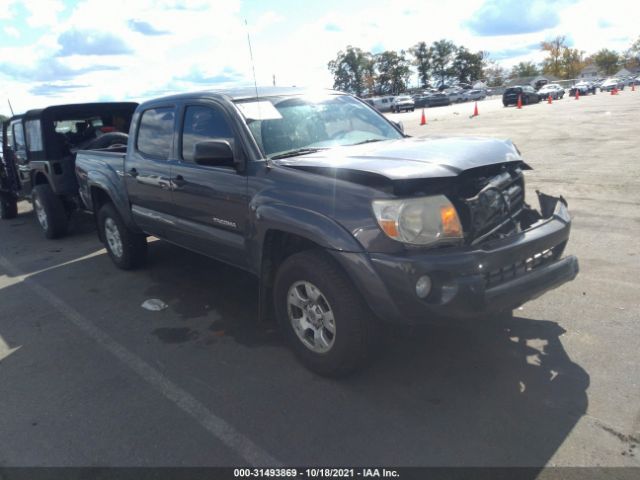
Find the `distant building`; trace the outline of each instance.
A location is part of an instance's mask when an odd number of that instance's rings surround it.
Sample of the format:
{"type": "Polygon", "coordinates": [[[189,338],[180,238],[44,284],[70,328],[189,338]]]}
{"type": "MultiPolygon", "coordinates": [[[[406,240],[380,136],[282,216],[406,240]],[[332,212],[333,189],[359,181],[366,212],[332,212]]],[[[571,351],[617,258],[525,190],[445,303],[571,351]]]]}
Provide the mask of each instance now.
{"type": "Polygon", "coordinates": [[[589,64],[581,70],[578,76],[579,79],[591,80],[603,77],[604,75],[595,64],[589,64]]]}
{"type": "Polygon", "coordinates": [[[618,71],[614,76],[617,77],[625,77],[634,76],[640,74],[640,67],[634,67],[632,68],[623,68],[618,71]]]}

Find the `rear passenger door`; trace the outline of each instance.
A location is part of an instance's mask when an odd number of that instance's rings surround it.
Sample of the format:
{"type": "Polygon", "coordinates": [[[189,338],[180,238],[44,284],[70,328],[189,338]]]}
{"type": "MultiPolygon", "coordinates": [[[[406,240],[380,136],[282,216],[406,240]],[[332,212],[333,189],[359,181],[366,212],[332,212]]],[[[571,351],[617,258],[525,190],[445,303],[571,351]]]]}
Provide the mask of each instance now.
{"type": "Polygon", "coordinates": [[[176,105],[159,105],[150,107],[140,113],[140,118],[137,123],[136,142],[127,154],[124,176],[133,215],[138,226],[147,233],[164,237],[166,232],[166,227],[171,223],[171,219],[167,216],[171,208],[170,173],[169,161],[172,156],[175,132],[176,105]]]}
{"type": "Polygon", "coordinates": [[[240,267],[247,267],[245,243],[246,224],[248,203],[247,198],[247,178],[245,174],[237,171],[236,166],[231,162],[214,166],[197,164],[194,160],[194,147],[196,143],[211,140],[224,140],[229,142],[236,155],[241,154],[241,147],[228,116],[220,105],[212,102],[199,102],[195,101],[184,105],[181,111],[178,141],[176,150],[178,159],[172,161],[171,170],[173,206],[172,213],[176,220],[169,234],[169,239],[193,250],[240,267]]]}
{"type": "Polygon", "coordinates": [[[31,177],[23,124],[22,120],[12,121],[10,126],[11,130],[11,145],[15,160],[15,165],[17,169],[23,195],[29,195],[31,190],[31,177]]]}

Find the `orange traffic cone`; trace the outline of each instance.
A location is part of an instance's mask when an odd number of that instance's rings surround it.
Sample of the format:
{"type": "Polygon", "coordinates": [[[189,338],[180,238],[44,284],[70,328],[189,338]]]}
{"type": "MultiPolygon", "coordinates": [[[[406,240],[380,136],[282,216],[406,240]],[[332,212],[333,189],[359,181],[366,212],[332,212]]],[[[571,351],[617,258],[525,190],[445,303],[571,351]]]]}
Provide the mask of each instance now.
{"type": "Polygon", "coordinates": [[[631,88],[632,86],[631,91],[635,91],[635,83],[636,82],[632,83],[631,88]]]}
{"type": "Polygon", "coordinates": [[[517,106],[518,109],[521,109],[522,107],[522,102],[521,95],[518,95],[517,106]]]}
{"type": "Polygon", "coordinates": [[[473,115],[474,117],[479,115],[477,102],[475,102],[475,105],[473,115]]]}
{"type": "Polygon", "coordinates": [[[576,89],[575,94],[575,100],[579,100],[580,96],[580,92],[579,89],[576,89]]]}
{"type": "Polygon", "coordinates": [[[613,87],[611,91],[611,95],[616,95],[617,93],[617,88],[615,87],[613,87]]]}
{"type": "Polygon", "coordinates": [[[552,98],[550,94],[548,96],[548,104],[552,104],[552,98]]]}
{"type": "Polygon", "coordinates": [[[420,125],[426,125],[427,123],[425,113],[424,107],[422,110],[422,113],[420,125]]]}

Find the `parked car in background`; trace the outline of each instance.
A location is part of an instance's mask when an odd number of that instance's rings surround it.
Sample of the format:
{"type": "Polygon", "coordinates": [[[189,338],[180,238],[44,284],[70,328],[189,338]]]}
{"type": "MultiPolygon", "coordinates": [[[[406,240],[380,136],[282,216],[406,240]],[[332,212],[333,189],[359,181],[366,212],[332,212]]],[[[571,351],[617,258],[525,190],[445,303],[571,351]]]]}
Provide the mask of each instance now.
{"type": "Polygon", "coordinates": [[[392,110],[394,97],[392,96],[384,96],[382,97],[373,97],[369,99],[372,102],[367,102],[379,111],[382,112],[388,112],[392,110]]]}
{"type": "Polygon", "coordinates": [[[594,83],[586,81],[581,81],[572,86],[569,91],[569,96],[575,96],[577,90],[581,95],[596,94],[597,88],[594,83]]]}
{"type": "Polygon", "coordinates": [[[609,91],[613,90],[614,87],[618,89],[619,90],[624,90],[624,82],[622,81],[618,78],[614,77],[610,77],[605,80],[600,86],[601,91],[609,91]]]}
{"type": "Polygon", "coordinates": [[[464,100],[467,101],[473,101],[482,100],[486,98],[486,94],[483,90],[477,89],[473,89],[471,90],[467,90],[463,95],[464,100]]]}
{"type": "Polygon", "coordinates": [[[464,101],[464,95],[465,91],[461,88],[453,88],[443,92],[447,94],[451,102],[452,103],[456,103],[464,101]]]}
{"type": "Polygon", "coordinates": [[[415,105],[414,101],[410,96],[406,95],[402,95],[396,97],[392,100],[391,111],[398,113],[402,111],[414,111],[415,105]]]}
{"type": "Polygon", "coordinates": [[[505,107],[512,104],[517,105],[519,96],[523,105],[534,103],[537,103],[541,100],[538,94],[529,84],[524,86],[516,86],[507,88],[503,93],[502,102],[505,107]]]}
{"type": "Polygon", "coordinates": [[[428,107],[444,106],[451,105],[451,101],[449,95],[440,91],[439,93],[433,93],[427,96],[428,107]]]}
{"type": "Polygon", "coordinates": [[[560,85],[556,84],[547,84],[541,88],[538,92],[540,100],[546,100],[550,95],[552,99],[557,100],[563,98],[565,91],[560,85]]]}

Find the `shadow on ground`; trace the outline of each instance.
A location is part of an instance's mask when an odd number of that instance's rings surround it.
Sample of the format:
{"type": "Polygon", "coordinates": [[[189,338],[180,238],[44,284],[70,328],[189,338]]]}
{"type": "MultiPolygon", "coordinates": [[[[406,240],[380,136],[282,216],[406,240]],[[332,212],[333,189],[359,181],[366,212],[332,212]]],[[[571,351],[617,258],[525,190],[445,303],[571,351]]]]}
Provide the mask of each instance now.
{"type": "MultiPolygon", "coordinates": [[[[523,466],[544,466],[587,410],[588,374],[568,357],[560,339],[564,331],[555,321],[514,317],[477,328],[435,327],[396,330],[388,336],[386,348],[370,368],[350,378],[339,380],[322,379],[302,369],[291,355],[281,355],[284,348],[273,324],[256,324],[257,284],[252,275],[162,242],[152,242],[148,267],[132,274],[116,271],[104,254],[36,274],[29,281],[41,284],[63,298],[67,285],[55,281],[73,274],[112,271],[111,283],[102,283],[102,295],[94,297],[92,309],[98,312],[110,298],[123,298],[136,286],[146,297],[163,299],[172,314],[163,325],[132,332],[132,344],[157,341],[164,362],[180,362],[183,357],[174,357],[174,343],[198,343],[198,349],[210,348],[213,356],[217,337],[230,339],[251,350],[242,350],[246,363],[236,363],[228,379],[212,361],[195,369],[204,381],[217,377],[217,383],[228,381],[228,390],[247,388],[236,400],[248,425],[238,425],[244,431],[255,432],[255,440],[266,446],[274,456],[290,464],[340,465],[523,466]],[[283,357],[276,368],[269,364],[269,356],[283,357]],[[270,416],[262,414],[267,403],[270,416]]],[[[24,286],[18,284],[0,289],[0,304],[24,291],[24,286]]],[[[28,344],[30,340],[5,330],[0,322],[0,333],[10,345],[28,344]]],[[[93,282],[85,281],[74,287],[88,295],[93,282]]],[[[118,323],[133,321],[125,317],[113,320],[113,328],[119,328],[118,323]]]]}

